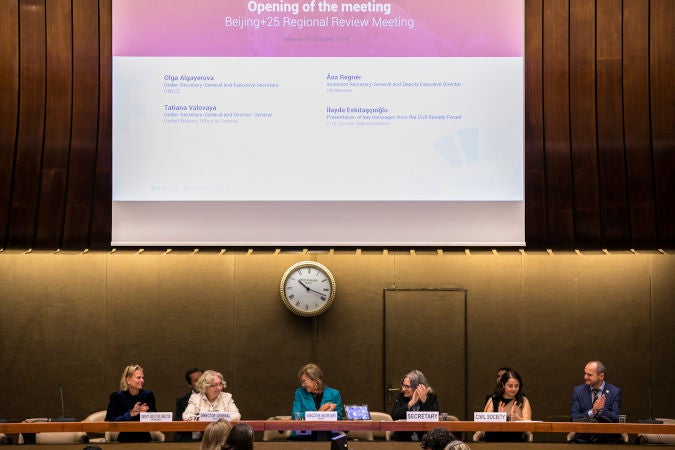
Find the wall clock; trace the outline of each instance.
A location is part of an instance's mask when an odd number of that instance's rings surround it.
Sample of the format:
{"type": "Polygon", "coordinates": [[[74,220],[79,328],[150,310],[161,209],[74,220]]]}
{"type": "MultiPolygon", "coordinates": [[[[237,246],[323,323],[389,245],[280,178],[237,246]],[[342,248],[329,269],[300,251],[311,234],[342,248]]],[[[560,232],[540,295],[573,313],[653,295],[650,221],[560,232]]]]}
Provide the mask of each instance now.
{"type": "Polygon", "coordinates": [[[321,264],[313,261],[302,261],[293,265],[286,270],[281,280],[280,289],[281,298],[285,306],[293,313],[305,317],[316,316],[325,312],[332,304],[334,300],[336,289],[334,277],[328,268],[321,264]]]}

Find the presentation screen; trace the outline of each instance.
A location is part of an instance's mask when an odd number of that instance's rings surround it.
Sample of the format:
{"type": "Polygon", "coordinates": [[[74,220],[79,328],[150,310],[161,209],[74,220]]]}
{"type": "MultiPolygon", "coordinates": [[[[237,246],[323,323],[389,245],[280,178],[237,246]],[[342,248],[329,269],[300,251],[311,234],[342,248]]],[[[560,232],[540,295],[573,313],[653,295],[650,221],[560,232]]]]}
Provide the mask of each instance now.
{"type": "Polygon", "coordinates": [[[524,70],[523,66],[524,0],[282,0],[272,1],[220,0],[113,0],[113,166],[112,245],[292,246],[425,246],[524,245],[524,70]]]}

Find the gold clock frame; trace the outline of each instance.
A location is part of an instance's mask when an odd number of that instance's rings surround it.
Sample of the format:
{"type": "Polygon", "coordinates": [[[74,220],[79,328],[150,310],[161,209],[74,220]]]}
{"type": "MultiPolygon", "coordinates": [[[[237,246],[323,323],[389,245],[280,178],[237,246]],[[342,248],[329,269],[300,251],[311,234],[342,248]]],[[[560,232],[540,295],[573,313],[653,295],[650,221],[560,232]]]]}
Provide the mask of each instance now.
{"type": "Polygon", "coordinates": [[[307,260],[298,262],[289,267],[285,272],[282,277],[280,285],[280,293],[282,301],[288,310],[297,315],[303,317],[315,317],[320,315],[327,311],[332,305],[334,301],[336,292],[336,286],[335,279],[331,271],[324,265],[315,261],[311,261],[307,260]],[[330,283],[331,289],[330,295],[321,308],[313,311],[307,312],[297,309],[290,301],[285,292],[286,282],[290,274],[303,267],[307,267],[314,268],[324,273],[327,277],[330,283]]]}

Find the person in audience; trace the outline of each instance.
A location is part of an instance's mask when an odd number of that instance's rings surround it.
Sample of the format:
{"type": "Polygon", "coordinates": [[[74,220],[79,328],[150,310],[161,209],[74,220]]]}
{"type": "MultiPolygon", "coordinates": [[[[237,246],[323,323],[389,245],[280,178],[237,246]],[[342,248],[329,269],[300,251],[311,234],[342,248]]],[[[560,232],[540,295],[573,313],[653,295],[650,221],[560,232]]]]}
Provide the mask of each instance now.
{"type": "Polygon", "coordinates": [[[195,386],[197,392],[190,396],[187,406],[182,416],[183,420],[190,421],[198,420],[200,412],[204,410],[209,411],[227,412],[231,413],[230,420],[237,421],[241,420],[241,415],[235,403],[231,394],[223,391],[226,387],[226,383],[221,373],[211,370],[206,370],[198,379],[195,386]]]}
{"type": "Polygon", "coordinates": [[[498,394],[498,393],[501,388],[501,378],[504,373],[511,369],[508,367],[501,367],[497,370],[496,377],[496,383],[495,388],[494,388],[492,393],[486,395],[485,398],[485,404],[493,395],[498,394]]]}
{"type": "MultiPolygon", "coordinates": [[[[606,367],[601,361],[589,361],[584,368],[584,379],[585,383],[574,388],[571,403],[570,417],[572,421],[609,422],[617,422],[621,411],[622,394],[619,388],[605,381],[606,367]]],[[[591,442],[598,443],[615,443],[620,440],[621,434],[584,434],[576,433],[574,442],[587,443],[591,442]]]]}
{"type": "MultiPolygon", "coordinates": [[[[343,405],[340,392],[333,388],[326,386],[323,376],[323,372],[318,365],[312,363],[308,363],[299,370],[298,375],[300,381],[301,387],[295,390],[292,411],[292,417],[300,416],[304,418],[304,414],[308,411],[336,411],[338,420],[343,419],[343,405]]],[[[293,431],[289,439],[296,440],[326,440],[331,437],[331,433],[324,433],[318,432],[305,435],[293,431]]]]}
{"type": "Polygon", "coordinates": [[[232,429],[230,422],[222,419],[211,423],[205,428],[203,435],[203,439],[200,446],[200,450],[220,450],[224,445],[228,436],[232,429]]]}
{"type": "MultiPolygon", "coordinates": [[[[531,420],[532,416],[531,406],[529,401],[523,393],[523,383],[520,374],[514,370],[510,369],[504,372],[500,380],[500,387],[495,394],[488,399],[484,408],[484,412],[503,412],[507,413],[508,420],[531,420]]],[[[519,442],[528,440],[529,435],[521,432],[486,432],[481,438],[474,440],[484,440],[490,442],[519,442]]]]}
{"type": "MultiPolygon", "coordinates": [[[[418,370],[413,370],[403,377],[401,383],[401,392],[398,393],[394,401],[391,415],[394,420],[406,419],[408,411],[439,411],[439,407],[436,395],[422,372],[418,370]]],[[[422,435],[422,431],[408,432],[397,431],[392,434],[392,439],[399,441],[419,441],[422,435]]]]}
{"type": "Polygon", "coordinates": [[[470,446],[462,441],[458,440],[454,440],[447,445],[444,450],[471,450],[470,446]]]}
{"type": "MultiPolygon", "coordinates": [[[[144,372],[142,367],[136,364],[132,364],[125,367],[122,373],[120,384],[120,391],[113,392],[110,396],[105,420],[114,422],[121,421],[140,421],[140,412],[156,412],[155,398],[153,393],[149,390],[144,390],[144,372]]],[[[149,432],[120,432],[117,439],[120,442],[149,442],[151,437],[149,432]]]]}
{"type": "Polygon", "coordinates": [[[239,423],[232,429],[227,438],[223,447],[224,449],[233,450],[253,450],[254,432],[252,428],[247,424],[243,423],[239,423]]]}
{"type": "Polygon", "coordinates": [[[448,444],[456,439],[452,433],[446,429],[441,427],[436,427],[424,434],[421,439],[420,443],[420,447],[425,450],[444,450],[448,444]]]}
{"type": "MultiPolygon", "coordinates": [[[[196,383],[203,373],[202,369],[196,368],[189,368],[185,374],[185,379],[190,388],[188,392],[182,396],[176,399],[176,410],[174,420],[178,421],[182,420],[183,413],[187,406],[191,395],[197,393],[195,389],[196,383]]],[[[174,442],[189,442],[199,440],[200,433],[186,432],[176,432],[174,435],[174,442]]]]}

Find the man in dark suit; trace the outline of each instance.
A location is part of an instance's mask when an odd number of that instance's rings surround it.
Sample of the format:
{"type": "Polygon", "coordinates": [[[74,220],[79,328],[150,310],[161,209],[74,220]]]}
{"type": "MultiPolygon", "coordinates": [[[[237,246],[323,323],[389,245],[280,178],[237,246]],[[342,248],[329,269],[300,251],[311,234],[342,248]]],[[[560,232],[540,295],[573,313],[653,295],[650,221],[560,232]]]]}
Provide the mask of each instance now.
{"type": "MultiPolygon", "coordinates": [[[[575,387],[572,397],[570,416],[572,421],[605,422],[618,422],[621,406],[621,389],[605,381],[606,367],[601,361],[591,361],[585,366],[584,373],[585,384],[575,387]]],[[[576,434],[574,442],[583,442],[614,443],[620,440],[621,435],[615,434],[576,434]]]]}
{"type": "MultiPolygon", "coordinates": [[[[186,408],[190,397],[194,392],[194,385],[201,376],[203,372],[201,369],[195,368],[191,368],[186,371],[185,376],[186,381],[190,387],[190,390],[182,396],[176,399],[176,411],[174,419],[179,421],[182,420],[182,415],[186,408]]],[[[174,435],[174,441],[179,442],[191,442],[195,440],[199,440],[201,436],[201,432],[199,436],[190,432],[176,432],[174,435]]]]}

